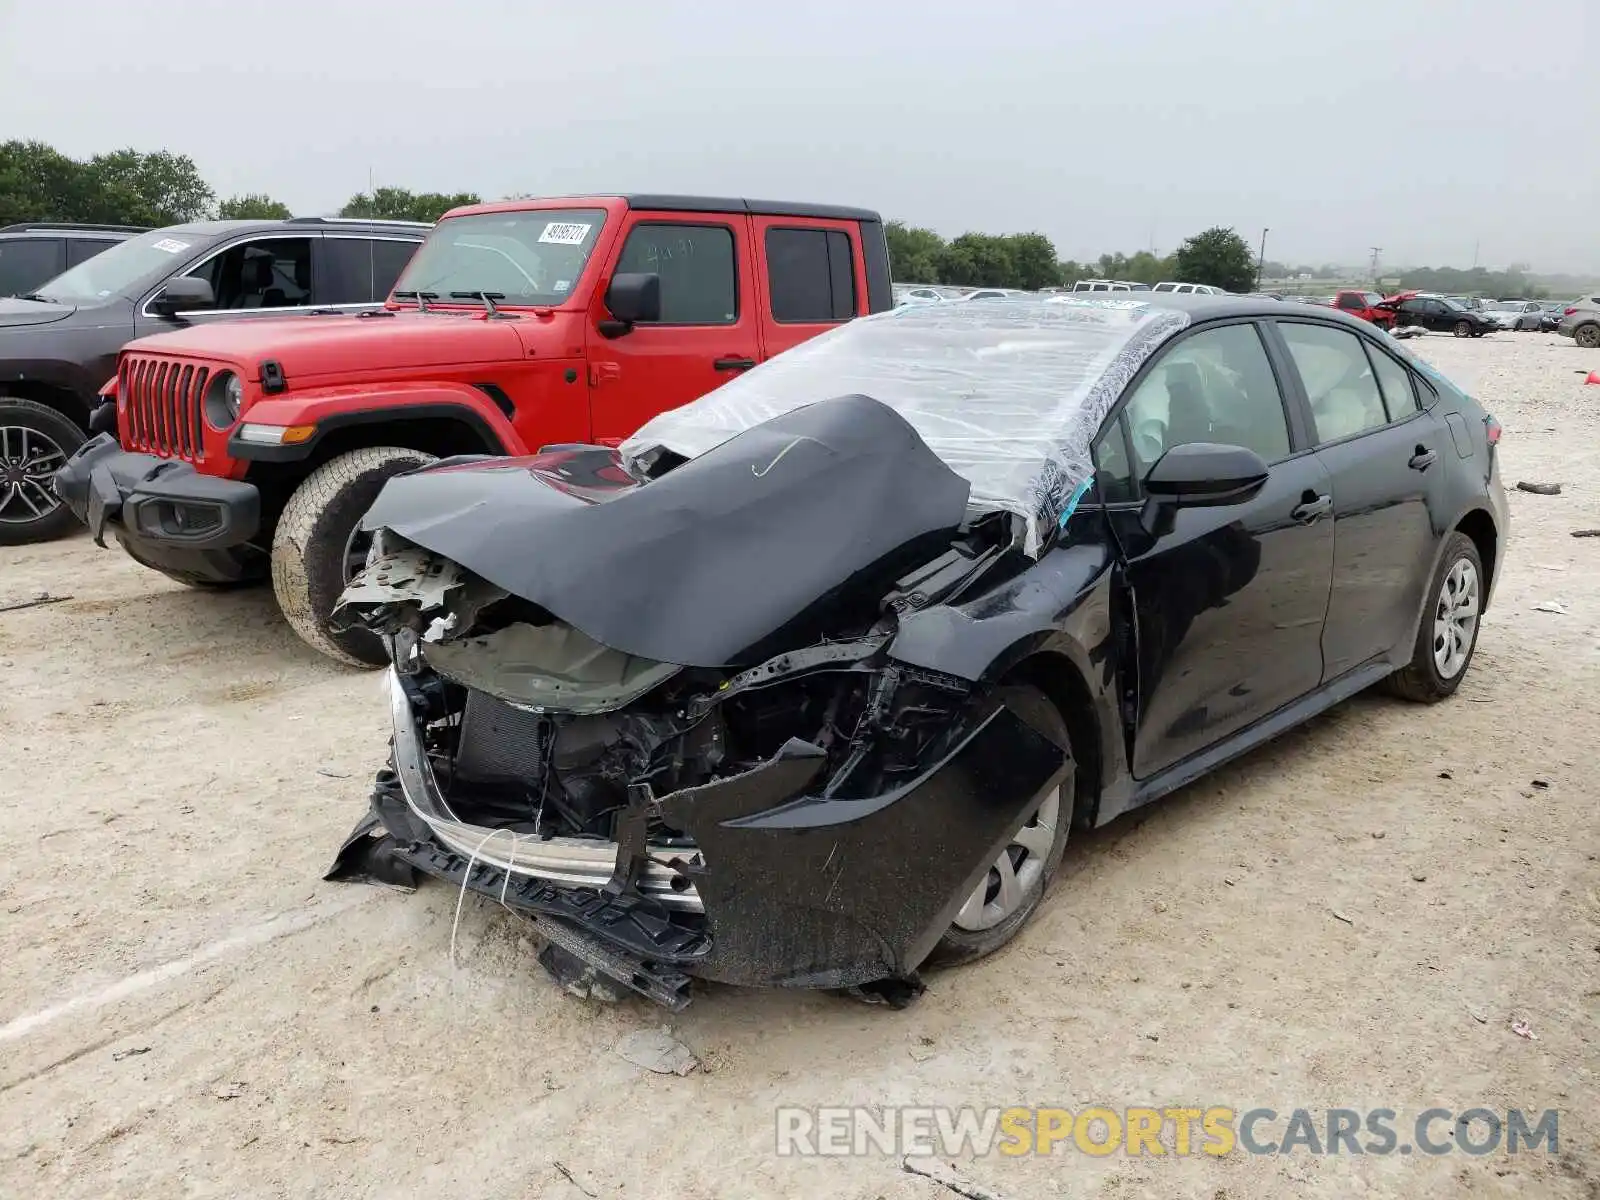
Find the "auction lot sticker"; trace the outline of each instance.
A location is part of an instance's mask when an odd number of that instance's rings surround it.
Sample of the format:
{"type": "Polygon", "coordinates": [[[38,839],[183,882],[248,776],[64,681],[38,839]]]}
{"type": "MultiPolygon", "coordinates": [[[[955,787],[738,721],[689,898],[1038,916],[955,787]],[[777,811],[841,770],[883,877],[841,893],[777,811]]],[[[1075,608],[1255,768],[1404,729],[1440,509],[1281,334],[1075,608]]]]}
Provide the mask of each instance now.
{"type": "Polygon", "coordinates": [[[567,245],[582,245],[593,226],[586,223],[570,223],[552,222],[547,224],[539,238],[539,242],[567,245]]]}

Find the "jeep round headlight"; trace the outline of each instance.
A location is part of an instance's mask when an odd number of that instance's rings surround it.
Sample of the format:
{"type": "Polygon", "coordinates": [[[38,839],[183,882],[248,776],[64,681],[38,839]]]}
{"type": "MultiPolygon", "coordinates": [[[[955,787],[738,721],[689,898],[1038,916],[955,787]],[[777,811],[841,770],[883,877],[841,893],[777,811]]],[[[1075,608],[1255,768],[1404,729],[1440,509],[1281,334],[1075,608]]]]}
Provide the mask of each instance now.
{"type": "Polygon", "coordinates": [[[208,386],[204,402],[207,419],[212,426],[220,430],[230,428],[238,419],[242,402],[242,379],[231,371],[224,371],[216,375],[208,386]]]}

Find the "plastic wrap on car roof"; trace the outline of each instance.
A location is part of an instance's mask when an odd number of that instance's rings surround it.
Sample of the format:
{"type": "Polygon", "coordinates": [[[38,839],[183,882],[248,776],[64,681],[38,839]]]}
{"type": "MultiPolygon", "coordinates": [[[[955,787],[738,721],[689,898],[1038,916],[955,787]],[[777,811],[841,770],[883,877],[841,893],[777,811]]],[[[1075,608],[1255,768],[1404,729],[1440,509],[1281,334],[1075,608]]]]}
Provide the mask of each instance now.
{"type": "Polygon", "coordinates": [[[1130,378],[1160,345],[1190,322],[1187,314],[1139,298],[1064,297],[910,306],[850,322],[787,351],[693,402],[655,417],[620,447],[631,464],[663,449],[690,459],[775,416],[823,400],[855,393],[868,396],[897,411],[941,460],[970,483],[973,508],[1014,512],[1025,521],[1024,551],[1036,558],[1092,471],[1089,444],[1130,378]]]}

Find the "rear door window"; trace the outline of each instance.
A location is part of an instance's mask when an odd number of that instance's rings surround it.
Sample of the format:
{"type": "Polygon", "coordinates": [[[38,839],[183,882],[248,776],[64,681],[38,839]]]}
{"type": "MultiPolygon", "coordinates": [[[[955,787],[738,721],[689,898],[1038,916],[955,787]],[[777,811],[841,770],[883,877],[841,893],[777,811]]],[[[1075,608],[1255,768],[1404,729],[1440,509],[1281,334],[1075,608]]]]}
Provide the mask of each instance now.
{"type": "Polygon", "coordinates": [[[64,250],[62,238],[22,238],[0,240],[0,297],[29,292],[63,272],[64,250]]]}
{"type": "Polygon", "coordinates": [[[1366,344],[1365,348],[1380,388],[1390,421],[1400,421],[1418,411],[1417,398],[1411,372],[1398,362],[1372,345],[1366,344]]]}
{"type": "Polygon", "coordinates": [[[1303,384],[1314,419],[1318,443],[1325,443],[1384,426],[1389,419],[1373,368],[1356,334],[1326,326],[1281,321],[1278,326],[1285,340],[1303,384]]]}
{"type": "Polygon", "coordinates": [[[393,288],[401,273],[409,263],[421,244],[420,240],[380,239],[371,240],[372,264],[372,299],[384,300],[393,288]]]}
{"type": "Polygon", "coordinates": [[[839,230],[784,228],[776,227],[767,229],[765,239],[769,296],[774,320],[783,323],[822,323],[848,320],[855,315],[856,302],[853,260],[849,235],[839,230]]]}
{"type": "Polygon", "coordinates": [[[357,304],[373,301],[373,242],[367,239],[344,237],[329,237],[321,240],[321,268],[316,275],[315,303],[327,305],[357,304]]]}

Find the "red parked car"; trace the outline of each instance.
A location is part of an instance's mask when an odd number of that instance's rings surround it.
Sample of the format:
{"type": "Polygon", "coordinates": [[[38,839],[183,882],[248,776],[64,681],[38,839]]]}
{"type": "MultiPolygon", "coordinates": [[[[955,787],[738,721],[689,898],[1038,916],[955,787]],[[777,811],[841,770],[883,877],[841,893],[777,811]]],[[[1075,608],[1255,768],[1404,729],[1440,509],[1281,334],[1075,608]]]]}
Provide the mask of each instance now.
{"type": "Polygon", "coordinates": [[[1377,292],[1353,290],[1341,290],[1336,295],[1333,306],[1350,315],[1370,322],[1387,329],[1393,326],[1395,318],[1394,312],[1379,307],[1385,298],[1377,292]]]}

